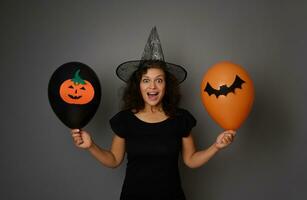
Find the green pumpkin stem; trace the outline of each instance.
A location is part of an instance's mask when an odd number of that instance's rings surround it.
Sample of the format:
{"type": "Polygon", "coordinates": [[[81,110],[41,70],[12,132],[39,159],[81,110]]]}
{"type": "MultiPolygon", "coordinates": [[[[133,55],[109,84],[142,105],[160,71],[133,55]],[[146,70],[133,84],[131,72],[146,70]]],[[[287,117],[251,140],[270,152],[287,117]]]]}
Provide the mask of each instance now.
{"type": "Polygon", "coordinates": [[[84,80],[80,77],[79,72],[80,74],[80,69],[78,69],[75,73],[73,79],[71,80],[75,83],[73,84],[79,85],[77,84],[82,84],[82,85],[86,84],[84,80]]]}

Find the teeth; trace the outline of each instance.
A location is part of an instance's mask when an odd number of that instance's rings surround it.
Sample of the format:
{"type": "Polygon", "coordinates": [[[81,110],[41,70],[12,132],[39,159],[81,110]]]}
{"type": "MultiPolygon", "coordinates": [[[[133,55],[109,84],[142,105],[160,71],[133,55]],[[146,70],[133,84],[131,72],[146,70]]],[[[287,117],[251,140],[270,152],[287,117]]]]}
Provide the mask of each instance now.
{"type": "Polygon", "coordinates": [[[149,91],[148,95],[157,95],[159,93],[157,92],[152,92],[150,93],[149,91]]]}

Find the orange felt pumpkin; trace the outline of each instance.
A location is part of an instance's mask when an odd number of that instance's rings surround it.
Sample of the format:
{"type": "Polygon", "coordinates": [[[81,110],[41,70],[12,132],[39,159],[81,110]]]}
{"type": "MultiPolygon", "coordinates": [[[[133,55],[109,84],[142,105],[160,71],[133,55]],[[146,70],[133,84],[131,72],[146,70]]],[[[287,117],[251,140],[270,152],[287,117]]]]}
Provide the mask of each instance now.
{"type": "Polygon", "coordinates": [[[202,101],[206,109],[211,117],[223,128],[229,130],[229,129],[234,130],[238,129],[247,117],[252,107],[254,99],[254,88],[253,83],[247,72],[240,66],[236,64],[229,62],[220,62],[211,67],[204,76],[201,86],[201,93],[202,101]]]}
{"type": "Polygon", "coordinates": [[[75,74],[73,79],[69,79],[64,81],[61,85],[59,90],[62,100],[70,104],[80,104],[80,105],[89,103],[94,97],[95,92],[93,87],[91,83],[86,80],[83,80],[79,75],[80,70],[77,70],[75,74]]]}

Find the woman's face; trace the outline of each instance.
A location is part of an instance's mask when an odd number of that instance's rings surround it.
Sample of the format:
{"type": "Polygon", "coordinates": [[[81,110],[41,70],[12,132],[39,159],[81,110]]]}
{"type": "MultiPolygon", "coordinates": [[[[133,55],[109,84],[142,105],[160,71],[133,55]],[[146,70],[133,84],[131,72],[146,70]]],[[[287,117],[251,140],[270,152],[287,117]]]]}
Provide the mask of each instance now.
{"type": "Polygon", "coordinates": [[[145,106],[159,106],[162,101],[163,97],[164,97],[166,84],[165,81],[165,74],[163,70],[159,68],[149,68],[146,73],[142,75],[140,83],[140,89],[143,99],[145,103],[145,106]]]}

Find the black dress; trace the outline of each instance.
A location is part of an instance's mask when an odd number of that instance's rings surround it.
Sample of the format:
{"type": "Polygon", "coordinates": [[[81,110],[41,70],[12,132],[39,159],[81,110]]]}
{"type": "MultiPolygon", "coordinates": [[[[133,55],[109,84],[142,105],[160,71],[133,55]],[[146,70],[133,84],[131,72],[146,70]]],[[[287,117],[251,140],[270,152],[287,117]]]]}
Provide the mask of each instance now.
{"type": "Polygon", "coordinates": [[[113,131],[120,137],[125,138],[126,144],[127,159],[128,159],[125,178],[120,198],[122,200],[167,200],[185,200],[185,196],[182,189],[181,184],[178,167],[178,157],[181,150],[182,142],[182,137],[187,137],[190,133],[191,129],[196,125],[196,120],[189,112],[183,109],[178,109],[176,116],[157,123],[148,123],[143,121],[136,117],[132,111],[126,110],[120,112],[110,119],[110,124],[113,131]]]}

